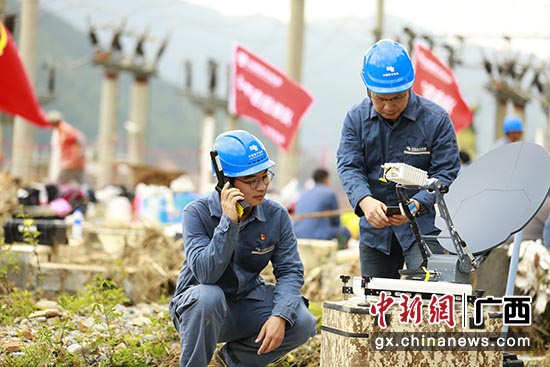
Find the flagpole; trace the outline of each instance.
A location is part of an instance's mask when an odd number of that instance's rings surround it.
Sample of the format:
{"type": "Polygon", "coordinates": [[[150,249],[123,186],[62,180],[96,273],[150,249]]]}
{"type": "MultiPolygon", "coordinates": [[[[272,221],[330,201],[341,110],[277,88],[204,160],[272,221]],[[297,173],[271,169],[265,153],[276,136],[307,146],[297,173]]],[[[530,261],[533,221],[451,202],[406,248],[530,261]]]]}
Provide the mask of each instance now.
{"type": "MultiPolygon", "coordinates": [[[[305,0],[290,0],[290,16],[287,55],[287,73],[292,80],[299,84],[301,81],[304,25],[304,4],[305,0]]],[[[299,153],[300,149],[299,140],[299,128],[293,142],[287,152],[280,148],[277,161],[278,169],[278,188],[281,189],[294,178],[297,178],[299,166],[299,153]]]]}
{"type": "MultiPolygon", "coordinates": [[[[20,56],[27,72],[28,78],[34,87],[35,82],[35,77],[37,57],[37,37],[39,6],[39,0],[22,0],[21,5],[21,25],[19,47],[20,56]]],[[[33,163],[32,161],[34,149],[34,126],[21,117],[17,116],[14,120],[13,137],[11,172],[13,176],[28,180],[33,178],[33,163]]]]}

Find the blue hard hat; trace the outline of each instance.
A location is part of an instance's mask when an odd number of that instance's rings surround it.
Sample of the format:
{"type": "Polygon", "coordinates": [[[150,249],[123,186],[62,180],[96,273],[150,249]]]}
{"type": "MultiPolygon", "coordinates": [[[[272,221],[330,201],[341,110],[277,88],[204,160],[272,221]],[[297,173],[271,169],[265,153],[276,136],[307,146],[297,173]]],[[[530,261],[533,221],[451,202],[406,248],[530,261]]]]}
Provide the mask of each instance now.
{"type": "Polygon", "coordinates": [[[504,119],[503,124],[503,132],[506,134],[510,132],[522,132],[523,130],[523,126],[522,122],[519,117],[515,116],[508,116],[504,119]]]}
{"type": "Polygon", "coordinates": [[[264,146],[258,138],[246,131],[242,130],[234,130],[220,134],[216,139],[212,149],[217,151],[225,176],[230,177],[241,177],[255,174],[273,167],[275,163],[269,159],[267,152],[264,146]]]}
{"type": "Polygon", "coordinates": [[[361,75],[364,83],[369,90],[378,94],[390,94],[402,92],[410,89],[413,85],[415,76],[412,62],[406,50],[400,43],[388,39],[384,39],[375,43],[365,54],[363,60],[363,66],[361,75]]]}

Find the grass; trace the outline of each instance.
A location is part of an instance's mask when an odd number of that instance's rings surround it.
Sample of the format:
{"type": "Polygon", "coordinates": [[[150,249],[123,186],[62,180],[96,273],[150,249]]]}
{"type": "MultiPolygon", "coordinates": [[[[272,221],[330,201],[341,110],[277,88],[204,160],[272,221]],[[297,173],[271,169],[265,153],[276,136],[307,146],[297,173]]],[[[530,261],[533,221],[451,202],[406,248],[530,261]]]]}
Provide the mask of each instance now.
{"type": "MultiPolygon", "coordinates": [[[[60,295],[57,304],[62,307],[61,316],[52,318],[32,328],[31,334],[19,340],[32,339],[21,348],[20,353],[11,353],[0,348],[0,366],[21,367],[36,366],[107,367],[142,367],[159,365],[169,353],[170,344],[178,342],[179,338],[171,323],[168,313],[146,318],[150,320],[140,327],[138,332],[122,328],[118,321],[121,315],[120,308],[127,300],[122,290],[112,282],[98,275],[79,295],[60,295]],[[71,343],[83,346],[79,353],[70,353],[66,347],[71,343]],[[90,325],[83,325],[82,320],[93,320],[90,325]]],[[[0,326],[15,325],[17,320],[27,319],[35,309],[33,296],[30,292],[15,290],[4,296],[6,302],[0,317],[0,326]]],[[[24,328],[18,327],[20,334],[24,328]]]]}

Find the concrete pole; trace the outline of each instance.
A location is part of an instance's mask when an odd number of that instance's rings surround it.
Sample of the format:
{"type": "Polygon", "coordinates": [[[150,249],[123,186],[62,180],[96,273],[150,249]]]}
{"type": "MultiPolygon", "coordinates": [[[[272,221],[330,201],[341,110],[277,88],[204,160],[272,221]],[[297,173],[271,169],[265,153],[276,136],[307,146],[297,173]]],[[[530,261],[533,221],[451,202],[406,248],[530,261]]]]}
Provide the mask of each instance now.
{"type": "MultiPolygon", "coordinates": [[[[22,0],[21,5],[21,16],[20,31],[19,52],[26,69],[31,84],[34,86],[37,57],[37,40],[39,0],[22,0]]],[[[20,117],[14,118],[12,157],[11,172],[13,176],[19,177],[23,179],[32,179],[33,169],[34,134],[35,132],[34,127],[31,123],[20,117]]]]}
{"type": "Polygon", "coordinates": [[[513,105],[514,109],[514,113],[517,117],[521,118],[520,119],[523,123],[525,132],[526,126],[525,105],[519,104],[515,104],[513,105]]]}
{"type": "Polygon", "coordinates": [[[148,79],[145,77],[136,76],[131,90],[130,111],[130,120],[134,123],[135,130],[128,132],[128,159],[131,164],[143,164],[145,161],[146,139],[148,108],[148,79]]]}
{"type": "Polygon", "coordinates": [[[238,118],[239,117],[234,114],[230,113],[228,115],[228,122],[227,127],[228,125],[228,131],[231,130],[236,130],[240,128],[240,126],[238,118]]]}
{"type": "Polygon", "coordinates": [[[503,121],[506,116],[507,112],[507,104],[508,100],[504,98],[497,98],[497,108],[496,112],[495,131],[495,141],[502,137],[503,137],[503,121]]]}
{"type": "Polygon", "coordinates": [[[102,82],[100,116],[98,151],[98,159],[99,163],[96,187],[101,188],[113,182],[115,167],[115,149],[117,138],[116,121],[117,117],[118,97],[117,90],[118,74],[117,72],[106,70],[104,78],[102,82]]]}
{"type": "Polygon", "coordinates": [[[384,8],[384,0],[378,0],[377,3],[377,12],[376,23],[376,27],[374,31],[375,41],[382,39],[383,31],[384,8]]]}
{"type": "MultiPolygon", "coordinates": [[[[304,6],[305,0],[290,0],[290,18],[288,38],[287,59],[287,74],[297,83],[301,82],[302,61],[303,49],[304,21],[304,6]]],[[[297,178],[299,169],[299,153],[300,149],[299,144],[300,137],[298,132],[293,143],[287,152],[279,148],[277,164],[278,177],[277,182],[279,189],[283,188],[293,178],[297,178]]]]}
{"type": "Polygon", "coordinates": [[[209,191],[212,187],[212,174],[210,152],[213,146],[215,137],[215,119],[214,112],[206,110],[203,122],[203,127],[201,144],[200,149],[200,161],[199,184],[199,192],[203,193],[209,191]]]}

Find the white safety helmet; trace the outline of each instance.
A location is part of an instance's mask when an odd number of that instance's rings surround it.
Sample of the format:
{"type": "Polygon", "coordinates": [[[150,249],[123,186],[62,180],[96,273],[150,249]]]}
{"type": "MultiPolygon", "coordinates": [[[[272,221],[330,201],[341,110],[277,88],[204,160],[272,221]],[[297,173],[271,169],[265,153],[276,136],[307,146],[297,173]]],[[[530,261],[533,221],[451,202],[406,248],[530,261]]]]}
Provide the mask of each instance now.
{"type": "Polygon", "coordinates": [[[51,123],[59,122],[65,119],[62,113],[56,110],[52,110],[48,112],[46,116],[48,121],[51,123]]]}

